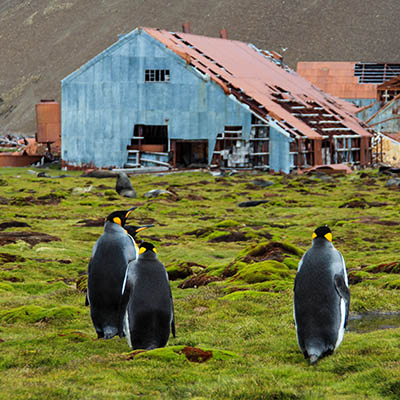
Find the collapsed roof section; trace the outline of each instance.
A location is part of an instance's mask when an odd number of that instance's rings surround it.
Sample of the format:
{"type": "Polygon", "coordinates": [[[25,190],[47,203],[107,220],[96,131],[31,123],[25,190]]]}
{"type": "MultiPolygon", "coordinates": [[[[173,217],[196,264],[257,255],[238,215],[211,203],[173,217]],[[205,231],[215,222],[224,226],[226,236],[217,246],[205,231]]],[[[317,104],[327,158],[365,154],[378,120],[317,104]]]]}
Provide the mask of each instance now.
{"type": "Polygon", "coordinates": [[[321,140],[332,135],[355,135],[369,139],[372,136],[366,125],[352,114],[355,110],[354,106],[330,95],[326,94],[283,64],[279,56],[273,53],[258,49],[252,45],[238,41],[194,35],[189,33],[175,33],[164,30],[151,28],[140,28],[162,43],[168,48],[181,57],[190,65],[220,85],[227,95],[233,95],[236,99],[250,108],[255,115],[265,120],[272,119],[294,138],[301,139],[321,140]]]}

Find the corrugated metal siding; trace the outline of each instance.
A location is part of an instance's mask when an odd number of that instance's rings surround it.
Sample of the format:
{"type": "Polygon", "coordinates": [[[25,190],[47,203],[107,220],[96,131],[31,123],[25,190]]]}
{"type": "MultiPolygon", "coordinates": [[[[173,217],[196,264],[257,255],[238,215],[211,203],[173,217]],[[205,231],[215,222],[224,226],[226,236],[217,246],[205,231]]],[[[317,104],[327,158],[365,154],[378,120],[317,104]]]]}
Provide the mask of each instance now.
{"type": "Polygon", "coordinates": [[[131,33],[123,36],[120,40],[62,81],[62,159],[70,165],[82,165],[93,164],[98,167],[122,167],[127,160],[127,146],[130,142],[135,124],[156,125],[168,125],[169,139],[209,139],[209,160],[211,160],[216,134],[223,131],[225,125],[243,125],[243,133],[246,138],[250,133],[251,113],[242,104],[227,97],[220,86],[195,71],[173,52],[141,30],[136,30],[131,33]],[[170,82],[144,82],[145,69],[170,69],[170,82]]]}
{"type": "Polygon", "coordinates": [[[357,118],[362,119],[360,120],[365,121],[367,120],[379,110],[381,106],[380,104],[376,102],[376,98],[366,99],[361,99],[354,98],[350,99],[343,99],[350,102],[354,104],[358,107],[360,108],[365,107],[373,103],[377,103],[372,106],[371,107],[361,111],[356,114],[357,118]]]}
{"type": "Polygon", "coordinates": [[[400,133],[400,100],[397,100],[380,109],[382,110],[378,112],[374,118],[369,121],[369,125],[370,124],[378,131],[385,133],[390,133],[395,134],[400,133]]]}
{"type": "Polygon", "coordinates": [[[270,157],[270,169],[274,171],[279,172],[290,173],[291,168],[293,168],[293,157],[290,153],[290,143],[293,139],[286,135],[282,134],[282,132],[276,127],[270,126],[270,145],[269,149],[270,157]]]}

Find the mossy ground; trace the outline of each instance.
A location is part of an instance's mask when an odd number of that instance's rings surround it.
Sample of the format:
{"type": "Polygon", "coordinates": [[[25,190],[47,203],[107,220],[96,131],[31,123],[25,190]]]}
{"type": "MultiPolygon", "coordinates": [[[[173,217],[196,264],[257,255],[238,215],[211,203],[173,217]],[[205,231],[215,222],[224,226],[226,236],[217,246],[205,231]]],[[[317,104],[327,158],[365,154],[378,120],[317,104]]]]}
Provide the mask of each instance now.
{"type": "MultiPolygon", "coordinates": [[[[398,269],[400,241],[400,192],[384,187],[388,177],[369,170],[327,180],[308,176],[272,176],[260,174],[241,174],[219,179],[207,173],[180,173],[162,176],[143,175],[130,177],[138,197],[132,200],[114,194],[115,179],[81,178],[79,172],[70,172],[67,178],[39,178],[27,169],[3,168],[1,172],[0,201],[1,223],[18,222],[30,225],[12,224],[2,231],[0,281],[0,398],[19,399],[365,399],[400,398],[400,329],[389,329],[364,333],[348,332],[338,350],[312,367],[308,366],[298,348],[293,320],[292,289],[297,260],[310,245],[312,232],[318,225],[329,224],[333,232],[334,244],[344,254],[351,282],[352,312],[377,310],[396,311],[400,309],[400,274],[398,269]],[[132,224],[156,224],[138,236],[156,245],[160,260],[172,269],[190,269],[192,274],[207,274],[220,279],[198,288],[179,289],[186,276],[171,282],[175,302],[177,338],[171,338],[167,348],[132,358],[126,341],[115,338],[109,341],[97,340],[84,300],[85,273],[93,244],[102,231],[102,226],[84,226],[83,220],[98,220],[115,210],[138,206],[130,218],[132,224]],[[190,362],[179,351],[187,346],[215,352],[216,357],[202,363],[190,362]],[[41,232],[55,238],[47,241],[29,242],[26,236],[9,242],[13,232],[41,232]],[[152,189],[164,189],[174,192],[177,196],[148,199],[142,195],[152,189]],[[269,203],[247,208],[236,207],[241,201],[268,199],[269,203]],[[271,180],[275,184],[264,189],[247,183],[257,178],[271,180]]],[[[49,170],[49,175],[59,175],[61,171],[49,170]]]]}

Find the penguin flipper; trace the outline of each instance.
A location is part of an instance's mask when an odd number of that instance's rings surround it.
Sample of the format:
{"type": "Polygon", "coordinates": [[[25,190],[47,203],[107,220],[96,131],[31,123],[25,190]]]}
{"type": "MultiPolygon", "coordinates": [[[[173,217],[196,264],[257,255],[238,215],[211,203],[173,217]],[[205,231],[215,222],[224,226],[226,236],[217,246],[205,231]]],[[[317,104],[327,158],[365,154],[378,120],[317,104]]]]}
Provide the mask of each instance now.
{"type": "Polygon", "coordinates": [[[344,299],[346,309],[345,316],[345,322],[344,327],[346,327],[349,313],[350,303],[350,292],[348,286],[347,286],[345,281],[343,275],[335,274],[334,278],[335,288],[340,297],[344,299]]]}
{"type": "Polygon", "coordinates": [[[350,292],[345,282],[343,275],[335,274],[334,278],[335,288],[341,298],[342,297],[345,301],[346,302],[350,302],[350,292]]]}
{"type": "Polygon", "coordinates": [[[85,306],[89,306],[89,303],[88,296],[86,293],[85,300],[85,306]]]}
{"type": "Polygon", "coordinates": [[[171,287],[169,287],[170,294],[171,306],[172,317],[171,326],[171,331],[174,338],[176,337],[175,322],[174,304],[173,301],[171,287]]]}
{"type": "Polygon", "coordinates": [[[174,314],[171,322],[171,331],[174,338],[176,337],[175,322],[175,321],[174,314]]]}
{"type": "Polygon", "coordinates": [[[121,339],[124,335],[123,327],[125,315],[130,296],[130,285],[129,281],[127,281],[124,288],[124,291],[121,296],[119,308],[118,330],[118,334],[121,339]]]}

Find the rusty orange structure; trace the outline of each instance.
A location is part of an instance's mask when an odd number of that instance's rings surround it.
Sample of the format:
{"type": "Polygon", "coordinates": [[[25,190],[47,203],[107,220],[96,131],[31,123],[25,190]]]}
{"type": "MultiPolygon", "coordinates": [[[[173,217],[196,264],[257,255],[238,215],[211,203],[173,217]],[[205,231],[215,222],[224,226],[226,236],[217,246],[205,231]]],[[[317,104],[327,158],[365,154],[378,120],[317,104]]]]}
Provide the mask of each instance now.
{"type": "Polygon", "coordinates": [[[297,73],[325,92],[340,98],[353,99],[369,99],[376,98],[376,89],[377,85],[372,83],[359,83],[359,77],[355,75],[355,62],[298,62],[297,67],[297,73]]]}
{"type": "Polygon", "coordinates": [[[54,144],[55,147],[60,147],[61,141],[61,117],[60,104],[53,100],[41,100],[41,102],[36,105],[37,131],[36,135],[36,139],[38,143],[45,143],[54,144]]]}

